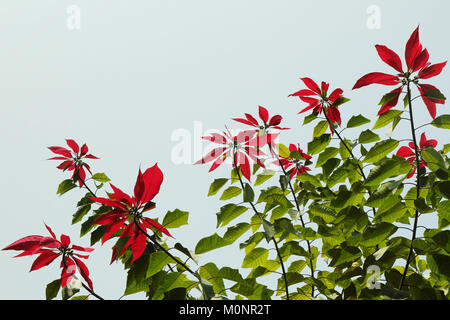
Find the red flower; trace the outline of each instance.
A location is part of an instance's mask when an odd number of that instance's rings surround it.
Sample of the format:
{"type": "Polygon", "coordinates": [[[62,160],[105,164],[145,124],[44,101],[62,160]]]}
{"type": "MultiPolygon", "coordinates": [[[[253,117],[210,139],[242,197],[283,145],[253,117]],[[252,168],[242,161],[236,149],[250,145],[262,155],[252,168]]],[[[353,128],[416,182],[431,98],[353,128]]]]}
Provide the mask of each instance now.
{"type": "MultiPolygon", "coordinates": [[[[291,179],[295,176],[311,170],[309,167],[305,166],[304,161],[303,163],[300,159],[284,157],[280,155],[280,160],[274,161],[273,164],[280,165],[279,161],[281,164],[289,174],[291,179]]],[[[309,155],[303,152],[298,143],[296,147],[294,144],[290,144],[289,149],[290,152],[294,151],[294,150],[299,152],[302,158],[303,158],[307,161],[313,158],[309,155]]]]}
{"type": "Polygon", "coordinates": [[[22,250],[24,251],[15,257],[39,254],[31,266],[30,272],[41,268],[48,265],[61,255],[63,256],[60,267],[62,268],[61,281],[61,287],[65,287],[73,278],[73,274],[76,274],[77,269],[88,284],[90,289],[93,290],[92,282],[89,277],[89,271],[85,264],[80,260],[78,258],[88,259],[88,255],[81,255],[73,251],[91,252],[95,249],[90,248],[86,248],[75,245],[70,246],[71,241],[69,236],[62,234],[59,241],[51,229],[51,228],[46,225],[47,229],[51,235],[51,237],[47,237],[36,235],[28,236],[18,240],[1,250],[22,250]]]}
{"type": "MultiPolygon", "coordinates": [[[[406,158],[411,164],[413,167],[413,169],[407,178],[411,178],[417,170],[415,160],[417,159],[415,158],[414,143],[410,141],[409,146],[410,147],[403,146],[397,151],[396,155],[402,157],[406,158]]],[[[420,154],[423,149],[430,146],[434,148],[436,147],[437,143],[437,141],[433,139],[427,140],[425,133],[422,133],[420,141],[418,150],[420,154]]],[[[419,155],[420,160],[419,163],[419,167],[421,168],[428,165],[427,164],[422,158],[421,160],[421,158],[419,153],[419,155]]]]}
{"type": "Polygon", "coordinates": [[[88,154],[88,148],[86,144],[85,144],[80,148],[78,144],[74,140],[70,139],[66,139],[67,145],[73,150],[71,151],[65,148],[61,147],[54,146],[48,147],[53,153],[60,155],[47,160],[64,160],[57,168],[61,170],[65,170],[74,171],[72,179],[77,178],[80,186],[82,186],[85,180],[86,176],[85,172],[84,167],[91,173],[90,168],[88,164],[83,162],[83,158],[96,159],[100,159],[95,156],[91,154],[88,154]]]}
{"type": "Polygon", "coordinates": [[[208,172],[213,171],[225,161],[227,157],[234,155],[233,164],[232,163],[233,169],[238,163],[244,176],[250,181],[251,172],[250,167],[249,157],[255,162],[264,168],[264,166],[259,157],[266,155],[259,149],[268,144],[269,144],[278,137],[278,133],[274,134],[267,133],[260,135],[256,135],[257,130],[248,130],[239,132],[237,135],[233,136],[228,130],[222,134],[213,133],[209,136],[207,136],[201,138],[221,145],[221,147],[216,147],[206,154],[202,159],[198,160],[195,164],[202,164],[214,161],[208,172]]]}
{"type": "Polygon", "coordinates": [[[405,47],[405,53],[406,69],[404,70],[399,56],[395,52],[383,45],[377,45],[375,46],[379,56],[384,62],[400,73],[394,75],[378,72],[369,73],[359,79],[353,87],[355,89],[372,84],[395,85],[401,85],[390,92],[379,111],[378,116],[397,105],[398,100],[404,86],[410,82],[416,84],[419,90],[423,100],[432,118],[436,118],[436,104],[444,104],[445,100],[433,99],[429,98],[423,95],[429,90],[436,90],[438,89],[430,85],[418,83],[420,79],[427,79],[435,76],[441,73],[447,62],[444,62],[432,65],[428,62],[429,56],[427,49],[423,48],[419,41],[419,28],[417,27],[411,35],[405,47]],[[413,79],[412,75],[414,72],[418,72],[413,79]]]}
{"type": "Polygon", "coordinates": [[[140,168],[134,190],[134,195],[130,196],[118,188],[111,184],[110,185],[114,193],[108,194],[109,198],[95,197],[90,197],[90,199],[103,205],[111,207],[111,211],[104,213],[93,222],[94,225],[107,225],[102,240],[102,244],[109,239],[116,231],[122,230],[119,238],[129,237],[119,256],[123,254],[127,248],[131,246],[133,258],[132,263],[141,256],[145,249],[146,245],[146,234],[139,229],[145,230],[153,228],[171,237],[169,231],[151,218],[143,217],[143,213],[156,207],[155,203],[151,201],[159,191],[163,180],[163,174],[156,163],[154,166],[149,168],[142,174],[140,168]],[[132,218],[131,222],[127,224],[128,218],[132,218]]]}
{"type": "Polygon", "coordinates": [[[265,131],[265,132],[270,128],[281,130],[286,130],[290,128],[284,128],[277,126],[281,123],[282,117],[281,115],[276,115],[272,116],[269,121],[269,114],[267,109],[259,105],[259,118],[264,122],[260,125],[257,120],[251,114],[245,113],[246,119],[240,118],[234,118],[233,120],[265,131]]]}
{"type": "MultiPolygon", "coordinates": [[[[300,79],[304,82],[308,89],[303,89],[288,96],[297,96],[304,102],[308,103],[308,106],[300,111],[299,114],[312,109],[314,114],[319,114],[323,111],[331,123],[341,126],[341,120],[340,113],[338,109],[338,106],[347,100],[343,96],[343,90],[339,88],[335,89],[332,93],[328,95],[329,83],[324,82],[322,81],[320,86],[310,78],[305,77],[300,79]]],[[[330,131],[334,133],[334,130],[330,124],[330,131]]]]}

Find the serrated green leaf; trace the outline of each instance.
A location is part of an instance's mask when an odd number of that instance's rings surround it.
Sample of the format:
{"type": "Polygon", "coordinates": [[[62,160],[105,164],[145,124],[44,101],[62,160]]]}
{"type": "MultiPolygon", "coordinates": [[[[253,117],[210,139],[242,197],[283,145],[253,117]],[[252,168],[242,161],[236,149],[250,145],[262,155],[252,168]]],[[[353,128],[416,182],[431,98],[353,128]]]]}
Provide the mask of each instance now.
{"type": "Polygon", "coordinates": [[[361,245],[367,247],[371,247],[375,246],[379,244],[395,232],[398,228],[394,225],[390,223],[385,222],[381,222],[373,227],[369,227],[362,235],[362,238],[360,242],[361,245]]]}
{"type": "Polygon", "coordinates": [[[111,181],[108,176],[104,173],[94,173],[96,174],[92,175],[92,179],[99,182],[103,183],[107,183],[107,182],[111,181]]]}
{"type": "Polygon", "coordinates": [[[423,149],[420,151],[422,157],[426,162],[429,168],[434,172],[440,169],[447,170],[448,168],[448,164],[445,160],[440,153],[433,148],[432,147],[428,147],[423,149]]]}
{"type": "Polygon", "coordinates": [[[70,179],[67,179],[63,181],[59,184],[57,191],[57,194],[62,195],[74,188],[78,186],[77,185],[73,183],[74,182],[70,179]]]}
{"type": "Polygon", "coordinates": [[[325,165],[326,161],[335,156],[336,156],[339,151],[339,149],[334,147],[327,147],[325,150],[320,153],[316,163],[316,168],[321,167],[324,163],[325,165]]]}
{"type": "Polygon", "coordinates": [[[221,207],[220,212],[216,214],[217,216],[217,229],[218,227],[227,225],[230,222],[241,215],[248,210],[248,208],[244,206],[239,206],[235,204],[226,204],[225,206],[221,207]]]}
{"type": "Polygon", "coordinates": [[[57,295],[61,286],[61,279],[57,279],[47,284],[46,289],[46,300],[50,300],[54,299],[57,295]]]}
{"type": "Polygon", "coordinates": [[[308,115],[304,118],[303,125],[305,125],[309,123],[317,118],[318,114],[314,113],[312,113],[308,115]]]}
{"type": "Polygon", "coordinates": [[[269,253],[268,249],[257,247],[259,248],[255,248],[246,255],[243,261],[242,266],[244,268],[255,268],[262,264],[267,260],[269,253]]]}
{"type": "Polygon", "coordinates": [[[395,118],[399,116],[404,112],[400,110],[393,110],[391,109],[380,115],[376,122],[375,123],[373,128],[371,129],[373,130],[381,128],[385,126],[394,121],[395,118]]]}
{"type": "Polygon", "coordinates": [[[273,176],[274,176],[275,172],[276,171],[269,171],[265,170],[260,174],[258,174],[256,180],[254,184],[254,186],[258,186],[260,185],[269,179],[273,176]]]}
{"type": "Polygon", "coordinates": [[[220,179],[215,179],[211,185],[210,186],[207,197],[208,196],[211,196],[216,194],[227,182],[230,179],[224,178],[218,178],[220,179]]]}
{"type": "Polygon", "coordinates": [[[353,116],[349,119],[349,120],[347,124],[347,128],[352,128],[360,126],[370,122],[370,120],[366,118],[360,114],[361,115],[353,116]]]}
{"type": "Polygon", "coordinates": [[[424,96],[430,99],[441,100],[446,100],[446,97],[440,92],[441,91],[437,89],[433,89],[431,90],[427,90],[427,91],[423,93],[423,97],[424,96]]]}
{"type": "Polygon", "coordinates": [[[369,150],[367,154],[363,160],[363,162],[375,163],[382,159],[395,149],[398,145],[400,143],[396,140],[392,139],[386,139],[388,140],[384,140],[377,143],[369,150]]]}
{"type": "Polygon", "coordinates": [[[177,228],[184,225],[188,224],[188,222],[189,212],[186,211],[182,211],[178,209],[176,209],[172,211],[168,211],[164,217],[162,225],[166,228],[177,228]]]}
{"type": "Polygon", "coordinates": [[[169,263],[173,262],[173,261],[165,252],[161,251],[156,251],[158,252],[153,252],[150,256],[147,270],[146,271],[146,278],[148,278],[159,272],[169,263]]]}
{"type": "Polygon", "coordinates": [[[241,188],[234,186],[230,186],[224,191],[220,198],[220,200],[228,200],[241,194],[242,192],[241,188]]]}
{"type": "Polygon", "coordinates": [[[318,122],[314,128],[313,133],[313,138],[319,137],[326,132],[326,131],[328,127],[328,121],[324,120],[323,120],[319,122],[318,122]]]}
{"type": "Polygon", "coordinates": [[[329,134],[324,134],[319,137],[314,138],[313,141],[309,142],[308,145],[308,152],[306,152],[310,155],[314,155],[319,153],[325,149],[327,147],[331,140],[331,135],[329,134]]]}
{"type": "Polygon", "coordinates": [[[245,183],[243,197],[243,201],[246,202],[253,202],[254,200],[255,195],[253,190],[250,184],[249,183],[245,183]]]}
{"type": "Polygon", "coordinates": [[[380,140],[380,137],[376,134],[371,131],[371,130],[368,129],[362,132],[361,133],[358,139],[359,143],[364,144],[374,142],[380,140]]]}

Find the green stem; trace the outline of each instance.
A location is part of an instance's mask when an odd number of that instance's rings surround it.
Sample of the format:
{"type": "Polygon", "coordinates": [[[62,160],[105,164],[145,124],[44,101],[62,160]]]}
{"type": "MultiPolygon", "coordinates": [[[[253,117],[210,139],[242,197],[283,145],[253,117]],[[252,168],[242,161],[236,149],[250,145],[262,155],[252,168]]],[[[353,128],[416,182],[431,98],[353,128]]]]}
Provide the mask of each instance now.
{"type": "MultiPolygon", "coordinates": [[[[278,245],[274,237],[270,238],[274,243],[281,266],[283,274],[283,276],[285,284],[286,300],[289,300],[289,295],[288,284],[287,280],[286,273],[282,257],[279,250],[278,245]]],[[[233,152],[232,154],[234,166],[235,171],[238,177],[240,183],[243,191],[245,187],[236,162],[236,152],[235,148],[233,148],[233,152]]],[[[257,210],[255,206],[252,201],[248,201],[256,215],[262,220],[260,221],[264,221],[263,217],[261,215],[257,210]]]]}
{"type": "Polygon", "coordinates": [[[139,230],[141,232],[155,245],[161,250],[163,251],[172,259],[178,264],[180,265],[197,278],[198,278],[198,275],[193,271],[185,264],[172,255],[169,251],[162,246],[156,241],[144,230],[142,228],[139,224],[137,219],[138,218],[134,217],[134,222],[137,227],[139,230]]]}
{"type": "MultiPolygon", "coordinates": [[[[420,193],[420,185],[419,181],[420,177],[420,172],[419,168],[420,164],[419,155],[419,151],[417,145],[417,141],[415,131],[413,115],[412,109],[412,105],[410,85],[409,80],[407,83],[407,94],[409,107],[410,119],[411,130],[414,146],[415,153],[416,171],[416,199],[419,199],[420,193]]],[[[413,252],[413,243],[416,238],[416,234],[418,221],[419,212],[416,208],[415,213],[414,222],[410,247],[404,271],[400,282],[399,289],[401,290],[404,284],[412,256],[413,252]]]]}
{"type": "MultiPolygon", "coordinates": [[[[288,179],[288,185],[290,189],[292,195],[294,199],[295,205],[298,212],[300,213],[300,207],[293,187],[291,182],[289,178],[288,179]]],[[[313,265],[311,248],[310,241],[306,239],[309,255],[310,253],[310,263],[311,277],[314,278],[314,269],[313,265]]],[[[288,178],[288,175],[278,155],[273,149],[271,144],[269,144],[269,148],[275,156],[276,156],[284,175],[288,178]]],[[[299,215],[300,220],[303,227],[304,228],[305,228],[305,224],[302,215],[299,215]]],[[[312,296],[314,296],[314,286],[312,286],[312,296]]]]}

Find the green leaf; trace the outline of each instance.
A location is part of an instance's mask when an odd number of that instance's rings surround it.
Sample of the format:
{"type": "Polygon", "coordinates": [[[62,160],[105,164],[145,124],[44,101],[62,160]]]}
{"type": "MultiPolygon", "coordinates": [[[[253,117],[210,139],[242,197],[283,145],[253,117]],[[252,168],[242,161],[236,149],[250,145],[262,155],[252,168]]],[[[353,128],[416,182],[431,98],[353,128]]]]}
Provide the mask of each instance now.
{"type": "Polygon", "coordinates": [[[325,133],[328,127],[328,121],[324,120],[323,120],[319,122],[318,122],[315,127],[313,133],[313,138],[319,137],[320,136],[325,133]]]}
{"type": "Polygon", "coordinates": [[[332,106],[335,107],[336,107],[345,103],[351,100],[349,99],[344,97],[340,97],[338,98],[333,102],[332,106]]]}
{"type": "Polygon", "coordinates": [[[330,249],[327,253],[332,259],[329,265],[332,267],[336,267],[342,265],[342,264],[351,263],[355,261],[361,257],[362,253],[357,247],[353,247],[344,245],[343,244],[341,248],[334,248],[330,249]]]}
{"type": "Polygon", "coordinates": [[[399,143],[397,140],[392,139],[388,139],[379,142],[374,145],[368,152],[363,161],[364,162],[375,163],[382,159],[391,152],[397,147],[399,143]]]}
{"type": "Polygon", "coordinates": [[[163,220],[163,221],[162,225],[166,228],[177,228],[183,225],[189,224],[188,223],[188,219],[189,213],[185,211],[182,211],[178,209],[176,209],[172,211],[168,211],[163,220]]]}
{"type": "Polygon", "coordinates": [[[107,176],[105,173],[94,173],[96,174],[92,175],[92,179],[99,182],[103,183],[107,183],[107,182],[111,181],[107,176]]]}
{"type": "Polygon", "coordinates": [[[360,244],[366,247],[371,247],[375,246],[379,244],[391,235],[396,232],[398,228],[394,225],[390,223],[385,222],[381,222],[374,227],[370,227],[363,233],[362,238],[360,244]]]}
{"type": "Polygon", "coordinates": [[[46,300],[50,300],[54,299],[57,295],[61,286],[61,279],[57,279],[47,284],[46,289],[46,300]]]}
{"type": "Polygon", "coordinates": [[[86,198],[81,199],[87,199],[91,202],[89,202],[86,204],[79,206],[78,207],[77,211],[73,214],[72,223],[73,224],[74,224],[82,220],[83,217],[90,211],[92,202],[90,199],[86,198]]]}
{"type": "Polygon", "coordinates": [[[432,240],[440,247],[442,248],[449,253],[450,253],[450,230],[446,230],[439,232],[432,236],[432,240]]]}
{"type": "Polygon", "coordinates": [[[327,160],[336,156],[339,151],[339,149],[334,147],[327,147],[325,150],[320,153],[316,163],[316,168],[320,167],[324,164],[325,164],[327,160]]]}
{"type": "Polygon", "coordinates": [[[327,187],[330,188],[339,183],[343,183],[346,179],[348,175],[349,172],[344,168],[342,167],[340,167],[337,169],[328,177],[327,182],[327,187]]]}
{"type": "Polygon", "coordinates": [[[273,176],[274,176],[275,172],[276,171],[270,171],[266,170],[259,174],[258,173],[256,180],[254,184],[254,186],[258,186],[260,185],[269,179],[273,176]]]}
{"type": "Polygon", "coordinates": [[[241,215],[248,210],[248,208],[244,206],[239,206],[235,204],[226,204],[225,206],[221,207],[220,212],[216,214],[217,216],[217,229],[218,227],[227,225],[230,222],[241,215]]]}
{"type": "Polygon", "coordinates": [[[227,200],[237,196],[240,194],[241,194],[242,190],[238,187],[234,186],[230,186],[225,190],[220,198],[220,200],[227,200]]]}
{"type": "Polygon", "coordinates": [[[446,97],[437,89],[433,89],[431,90],[427,90],[427,91],[423,93],[423,97],[424,96],[430,99],[442,100],[446,100],[446,97]]]}
{"type": "Polygon", "coordinates": [[[249,183],[245,183],[244,189],[243,200],[245,202],[253,202],[254,200],[255,195],[253,190],[250,184],[249,183]]]}
{"type": "Polygon", "coordinates": [[[313,141],[309,142],[308,145],[308,152],[306,152],[310,155],[314,155],[319,153],[325,149],[327,147],[331,140],[331,135],[329,134],[324,134],[319,137],[314,138],[313,141]]]}
{"type": "Polygon", "coordinates": [[[208,196],[211,196],[216,194],[227,182],[230,179],[224,178],[218,178],[220,179],[215,179],[211,185],[210,186],[207,197],[208,196]]]}
{"type": "Polygon", "coordinates": [[[288,188],[289,182],[289,177],[283,174],[279,177],[280,186],[283,192],[288,188]]]}
{"type": "Polygon", "coordinates": [[[285,158],[289,158],[290,152],[289,148],[282,144],[278,144],[278,152],[281,157],[285,158]]]}
{"type": "Polygon", "coordinates": [[[445,181],[441,182],[437,185],[438,187],[439,192],[448,199],[450,199],[450,181],[445,181]]]}
{"type": "Polygon", "coordinates": [[[235,226],[231,227],[229,227],[223,236],[223,240],[228,244],[231,244],[246,232],[250,229],[251,225],[248,223],[239,223],[235,226]]]}
{"type": "Polygon", "coordinates": [[[380,137],[376,134],[371,131],[371,130],[368,129],[362,132],[361,133],[358,139],[359,141],[359,143],[364,144],[374,142],[380,140],[380,137]]]}
{"type": "Polygon", "coordinates": [[[448,169],[448,165],[445,160],[440,153],[433,148],[432,147],[428,147],[421,150],[421,154],[423,159],[427,162],[428,167],[434,172],[438,170],[439,169],[447,170],[448,169]]]}
{"type": "Polygon", "coordinates": [[[408,173],[411,167],[410,163],[402,159],[387,159],[386,161],[382,161],[374,168],[370,172],[365,182],[365,186],[377,186],[388,178],[395,176],[402,175],[408,173]]]}
{"type": "Polygon", "coordinates": [[[268,243],[270,241],[275,234],[275,228],[269,221],[265,220],[262,221],[265,237],[268,243]]]}
{"type": "Polygon", "coordinates": [[[386,94],[382,96],[382,98],[378,104],[379,105],[383,105],[388,102],[389,102],[395,98],[399,94],[396,92],[390,92],[386,94]]]}
{"type": "Polygon", "coordinates": [[[431,126],[432,125],[436,127],[446,129],[450,129],[450,116],[449,114],[445,114],[437,117],[431,122],[431,126]]]}
{"type": "Polygon", "coordinates": [[[267,260],[269,253],[268,249],[258,247],[254,249],[246,255],[243,261],[242,266],[244,268],[255,268],[262,264],[267,260]]]}
{"type": "Polygon", "coordinates": [[[178,272],[171,272],[166,275],[158,285],[155,289],[152,298],[154,300],[160,300],[164,298],[164,293],[172,290],[178,288],[186,288],[191,285],[195,283],[194,281],[188,279],[184,273],[178,272]]]}
{"type": "Polygon", "coordinates": [[[72,296],[71,300],[89,300],[89,296],[85,295],[81,295],[73,297],[72,296]]]}
{"type": "Polygon", "coordinates": [[[180,243],[176,243],[174,246],[174,248],[183,253],[197,264],[199,259],[198,257],[193,251],[189,250],[186,248],[180,243]]]}
{"type": "Polygon", "coordinates": [[[450,279],[450,256],[441,254],[432,254],[426,256],[428,266],[429,266],[431,271],[436,274],[440,276],[441,275],[445,276],[448,279],[446,280],[450,279]]]}
{"type": "Polygon", "coordinates": [[[353,116],[351,117],[347,124],[347,128],[351,128],[360,126],[370,122],[370,120],[366,118],[360,114],[361,115],[353,116]]]}
{"type": "Polygon", "coordinates": [[[314,113],[311,113],[311,114],[305,117],[303,123],[303,125],[307,124],[314,120],[318,117],[318,114],[314,113]]]}
{"type": "Polygon", "coordinates": [[[159,272],[169,263],[173,262],[173,261],[165,252],[161,251],[157,251],[150,254],[150,256],[148,266],[146,273],[146,278],[148,278],[159,272]]]}
{"type": "Polygon", "coordinates": [[[218,276],[219,272],[218,268],[215,264],[210,262],[205,265],[200,267],[199,272],[200,275],[202,279],[208,281],[212,286],[212,297],[210,293],[209,296],[210,300],[214,295],[214,292],[218,293],[225,294],[225,287],[223,279],[218,276]]]}
{"type": "Polygon", "coordinates": [[[317,204],[313,204],[315,205],[310,205],[309,210],[313,215],[321,217],[327,223],[331,223],[336,217],[336,212],[331,208],[323,205],[317,204]]]}
{"type": "Polygon", "coordinates": [[[399,116],[404,112],[400,110],[393,110],[391,109],[380,115],[375,124],[372,130],[378,129],[383,127],[394,121],[395,118],[399,116]]]}
{"type": "Polygon", "coordinates": [[[57,191],[57,195],[58,193],[60,196],[74,188],[78,186],[77,185],[73,183],[72,179],[67,179],[63,181],[59,184],[57,191]]]}
{"type": "Polygon", "coordinates": [[[215,233],[213,235],[200,239],[197,244],[195,248],[195,253],[197,254],[201,254],[210,251],[214,250],[221,247],[228,246],[226,245],[230,244],[221,237],[215,233]]]}
{"type": "Polygon", "coordinates": [[[149,288],[149,283],[151,280],[146,280],[146,275],[148,271],[149,262],[149,258],[157,253],[148,254],[148,250],[147,252],[143,251],[145,252],[135,261],[133,263],[127,273],[127,277],[126,286],[125,290],[124,295],[128,295],[143,291],[147,291],[149,288]]]}

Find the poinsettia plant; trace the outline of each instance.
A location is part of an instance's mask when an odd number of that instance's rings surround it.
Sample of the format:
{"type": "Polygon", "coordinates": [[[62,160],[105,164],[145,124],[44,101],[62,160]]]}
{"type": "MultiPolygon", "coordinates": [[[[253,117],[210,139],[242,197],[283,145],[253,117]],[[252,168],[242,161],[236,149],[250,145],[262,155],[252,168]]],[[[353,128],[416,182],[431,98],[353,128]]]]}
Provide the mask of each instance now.
{"type": "Polygon", "coordinates": [[[114,242],[110,262],[122,263],[128,274],[124,296],[144,292],[149,299],[272,299],[295,300],[322,299],[450,299],[450,194],[449,141],[438,141],[421,128],[428,126],[450,130],[450,115],[443,113],[446,97],[436,86],[421,82],[440,75],[447,62],[431,64],[429,52],[419,40],[419,28],[416,28],[406,42],[404,60],[386,45],[376,45],[375,49],[382,61],[395,70],[394,74],[371,72],[356,80],[353,90],[374,84],[396,86],[363,114],[350,115],[345,111],[350,95],[359,93],[341,89],[303,74],[300,79],[304,86],[289,96],[300,116],[309,111],[303,119],[303,125],[314,125],[311,139],[300,137],[285,144],[280,142],[288,128],[283,125],[283,117],[260,105],[256,111],[232,118],[233,131],[226,125],[224,130],[201,137],[212,146],[195,164],[207,164],[212,176],[218,167],[230,171],[225,176],[215,177],[207,193],[208,197],[220,194],[219,201],[227,202],[216,207],[217,231],[199,240],[192,251],[182,245],[175,229],[188,223],[188,212],[176,209],[163,215],[157,209],[157,196],[165,176],[157,164],[152,164],[142,171],[139,167],[133,193],[127,193],[112,183],[105,173],[95,173],[89,161],[99,158],[90,154],[86,143],[81,146],[71,138],[66,140],[68,147],[48,147],[56,156],[49,159],[63,161],[56,167],[72,174],[58,185],[58,194],[62,195],[72,190],[84,190],[71,223],[81,223],[80,237],[90,236],[90,248],[72,245],[69,236],[61,235],[59,240],[46,224],[50,236],[25,236],[2,249],[24,251],[17,256],[36,255],[30,271],[37,270],[60,258],[61,276],[46,286],[46,299],[54,299],[61,289],[63,299],[102,299],[101,288],[96,287],[83,260],[96,253],[91,247],[100,247],[106,242],[114,242]],[[240,269],[208,262],[202,264],[200,255],[231,245],[239,253],[230,258],[240,262],[240,269]],[[416,126],[417,113],[422,103],[431,117],[430,122],[416,126]],[[406,122],[408,139],[395,139],[400,122],[406,122]],[[390,133],[385,140],[375,131],[388,126],[390,133]],[[81,288],[87,290],[85,294],[77,295],[81,288]],[[403,95],[403,105],[398,103],[403,95]]]}

